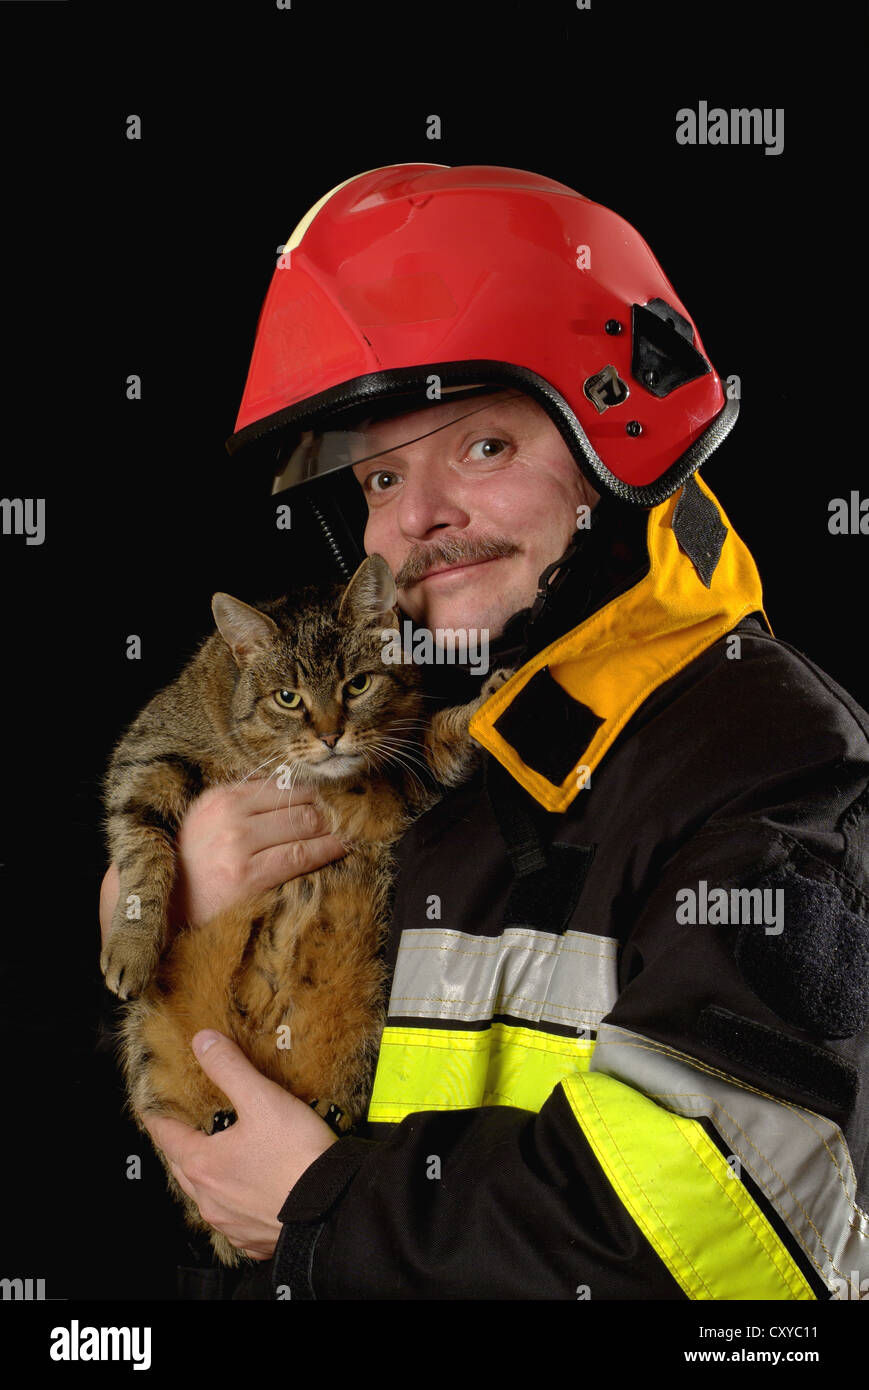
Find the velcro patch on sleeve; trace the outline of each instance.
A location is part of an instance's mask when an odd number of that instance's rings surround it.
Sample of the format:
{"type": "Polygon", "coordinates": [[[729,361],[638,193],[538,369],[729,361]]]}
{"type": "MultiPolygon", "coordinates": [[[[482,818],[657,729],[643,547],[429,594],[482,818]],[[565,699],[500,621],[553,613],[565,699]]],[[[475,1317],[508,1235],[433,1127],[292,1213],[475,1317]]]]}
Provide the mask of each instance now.
{"type": "Polygon", "coordinates": [[[854,1108],[859,1082],[857,1070],[852,1065],[815,1045],[789,1036],[781,1031],[717,1006],[706,1006],[699,1015],[699,1034],[702,1042],[731,1060],[779,1082],[783,1081],[846,1115],[854,1108]]]}
{"type": "Polygon", "coordinates": [[[748,986],[782,1019],[825,1038],[842,1039],[854,1036],[865,1026],[869,1012],[869,922],[863,913],[854,911],[845,903],[840,887],[833,877],[807,877],[790,862],[777,867],[756,885],[765,894],[775,894],[777,930],[751,923],[740,926],[735,946],[735,961],[748,986]]]}

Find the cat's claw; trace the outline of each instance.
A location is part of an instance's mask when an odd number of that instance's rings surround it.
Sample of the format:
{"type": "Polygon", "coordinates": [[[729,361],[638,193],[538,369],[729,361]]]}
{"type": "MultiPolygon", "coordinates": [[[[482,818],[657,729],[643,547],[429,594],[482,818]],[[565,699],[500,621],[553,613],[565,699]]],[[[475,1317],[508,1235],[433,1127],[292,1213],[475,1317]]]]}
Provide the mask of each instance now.
{"type": "Polygon", "coordinates": [[[492,672],[482,689],[481,694],[481,700],[486,701],[511,678],[514,673],[513,669],[507,668],[499,668],[492,672]]]}
{"type": "Polygon", "coordinates": [[[122,1000],[129,1000],[141,994],[150,982],[156,969],[159,952],[150,941],[131,934],[129,927],[112,931],[101,955],[100,964],[107,987],[122,1000]]]}
{"type": "Polygon", "coordinates": [[[233,1125],[237,1120],[237,1115],[235,1111],[231,1110],[222,1110],[214,1113],[210,1122],[210,1129],[206,1132],[213,1134],[223,1131],[233,1125]]]}

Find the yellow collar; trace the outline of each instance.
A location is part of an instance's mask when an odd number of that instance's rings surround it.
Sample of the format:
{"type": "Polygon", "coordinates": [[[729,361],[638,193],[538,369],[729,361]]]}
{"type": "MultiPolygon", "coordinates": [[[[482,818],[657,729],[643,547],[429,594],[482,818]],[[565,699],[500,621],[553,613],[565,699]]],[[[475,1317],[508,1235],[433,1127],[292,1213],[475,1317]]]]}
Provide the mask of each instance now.
{"type": "Polygon", "coordinates": [[[763,605],[761,580],[753,558],[712,493],[696,471],[686,485],[663,503],[649,510],[646,538],[650,569],[642,579],[523,665],[470,720],[470,732],[544,808],[558,813],[567,809],[622,730],[647,697],[752,612],[759,612],[772,633],[763,605]],[[673,528],[674,513],[683,493],[695,483],[712,504],[719,520],[702,504],[715,527],[727,528],[707,587],[698,567],[681,547],[673,528]]]}

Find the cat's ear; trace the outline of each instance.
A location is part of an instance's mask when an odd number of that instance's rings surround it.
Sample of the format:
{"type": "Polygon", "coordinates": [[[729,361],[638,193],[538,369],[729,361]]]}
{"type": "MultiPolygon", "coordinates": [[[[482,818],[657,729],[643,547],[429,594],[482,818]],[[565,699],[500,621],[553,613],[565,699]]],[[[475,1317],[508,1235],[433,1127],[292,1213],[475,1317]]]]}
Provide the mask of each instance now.
{"type": "Polygon", "coordinates": [[[393,575],[387,562],[381,555],[374,553],[365,559],[351,579],[342,597],[338,612],[338,622],[352,621],[384,627],[398,627],[398,619],[395,610],[397,602],[397,592],[393,575]]]}
{"type": "Polygon", "coordinates": [[[217,592],[212,597],[212,611],[218,630],[230,649],[237,666],[241,669],[251,661],[257,653],[271,647],[280,633],[277,624],[267,615],[223,592],[217,592]]]}

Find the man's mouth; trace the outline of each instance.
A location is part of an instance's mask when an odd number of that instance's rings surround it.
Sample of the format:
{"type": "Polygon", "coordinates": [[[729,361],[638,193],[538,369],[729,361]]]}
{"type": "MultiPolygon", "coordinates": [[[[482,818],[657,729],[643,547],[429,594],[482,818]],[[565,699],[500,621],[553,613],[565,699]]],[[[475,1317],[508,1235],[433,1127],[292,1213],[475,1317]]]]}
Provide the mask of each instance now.
{"type": "Polygon", "coordinates": [[[429,571],[416,582],[420,583],[433,578],[450,574],[454,574],[467,569],[477,566],[496,562],[491,558],[485,558],[485,559],[465,561],[455,565],[438,567],[429,571]]]}

